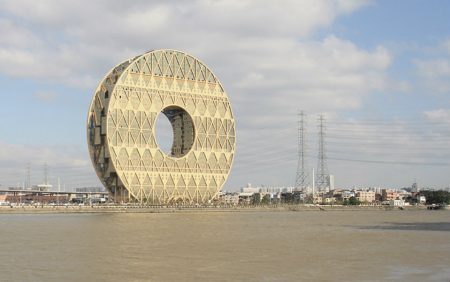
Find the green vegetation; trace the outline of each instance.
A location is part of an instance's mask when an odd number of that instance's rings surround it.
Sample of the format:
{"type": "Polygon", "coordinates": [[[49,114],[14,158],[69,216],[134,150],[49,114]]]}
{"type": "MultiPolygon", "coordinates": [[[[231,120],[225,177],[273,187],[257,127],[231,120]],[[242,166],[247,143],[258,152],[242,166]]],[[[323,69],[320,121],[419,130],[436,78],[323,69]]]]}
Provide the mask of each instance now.
{"type": "Polygon", "coordinates": [[[351,197],[347,200],[344,200],[343,204],[346,205],[359,205],[361,204],[359,200],[355,197],[351,197]]]}
{"type": "Polygon", "coordinates": [[[426,190],[420,192],[420,195],[422,195],[426,197],[426,203],[429,204],[450,204],[450,192],[441,190],[435,191],[437,190],[426,190]]]}
{"type": "Polygon", "coordinates": [[[271,202],[270,196],[271,195],[268,194],[264,195],[261,201],[261,204],[265,205],[266,204],[270,204],[271,202]]]}
{"type": "Polygon", "coordinates": [[[253,205],[257,205],[261,203],[261,195],[260,193],[256,193],[252,195],[251,198],[250,203],[253,205]]]}
{"type": "Polygon", "coordinates": [[[418,203],[417,197],[408,196],[407,198],[406,196],[405,202],[407,202],[413,205],[418,203]]]}

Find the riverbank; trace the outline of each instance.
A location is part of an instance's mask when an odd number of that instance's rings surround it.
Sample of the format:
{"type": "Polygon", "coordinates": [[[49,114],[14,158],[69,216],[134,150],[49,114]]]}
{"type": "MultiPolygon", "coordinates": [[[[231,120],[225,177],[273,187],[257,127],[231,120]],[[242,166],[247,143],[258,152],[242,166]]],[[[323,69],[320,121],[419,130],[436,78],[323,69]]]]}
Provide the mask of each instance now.
{"type": "Polygon", "coordinates": [[[198,207],[186,206],[159,206],[155,207],[141,206],[127,206],[123,205],[119,206],[107,205],[79,206],[74,205],[62,206],[39,205],[37,206],[0,206],[0,214],[35,214],[58,213],[163,213],[186,212],[272,212],[292,212],[321,211],[389,211],[427,210],[427,206],[409,206],[405,207],[377,206],[327,206],[305,205],[289,205],[267,206],[205,206],[198,207]]]}

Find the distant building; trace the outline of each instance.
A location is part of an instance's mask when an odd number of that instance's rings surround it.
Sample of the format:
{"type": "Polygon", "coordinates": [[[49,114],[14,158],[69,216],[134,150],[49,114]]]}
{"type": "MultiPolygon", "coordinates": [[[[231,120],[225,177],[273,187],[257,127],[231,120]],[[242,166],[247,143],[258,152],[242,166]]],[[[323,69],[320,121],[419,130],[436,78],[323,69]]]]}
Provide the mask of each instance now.
{"type": "Polygon", "coordinates": [[[352,191],[342,191],[342,195],[341,193],[342,197],[341,195],[343,201],[348,200],[352,197],[355,197],[355,193],[352,191]]]}
{"type": "Polygon", "coordinates": [[[83,187],[79,188],[75,188],[75,192],[82,193],[94,193],[105,192],[105,189],[102,187],[83,187]]]}
{"type": "Polygon", "coordinates": [[[326,204],[334,204],[336,202],[336,198],[334,197],[327,197],[323,198],[323,203],[326,204]]]}
{"type": "Polygon", "coordinates": [[[335,188],[335,180],[334,175],[328,175],[327,180],[328,191],[333,191],[335,188]]]}
{"type": "Polygon", "coordinates": [[[228,193],[221,196],[221,202],[228,205],[235,205],[239,204],[239,193],[228,193]]]}
{"type": "Polygon", "coordinates": [[[291,193],[296,189],[293,187],[262,187],[257,189],[259,189],[259,192],[272,193],[270,194],[279,193],[291,193]]]}
{"type": "Polygon", "coordinates": [[[321,196],[317,194],[313,196],[313,203],[323,203],[323,199],[322,196],[321,196]]]}
{"type": "Polygon", "coordinates": [[[374,187],[373,190],[376,194],[380,194],[381,196],[383,188],[379,187],[374,187]]]}
{"type": "Polygon", "coordinates": [[[7,195],[5,194],[0,194],[0,204],[8,202],[7,201],[6,198],[7,200],[7,195]]]}
{"type": "Polygon", "coordinates": [[[398,207],[402,207],[405,206],[405,202],[406,201],[402,200],[396,199],[398,200],[390,200],[389,202],[390,206],[398,207]]]}
{"type": "Polygon", "coordinates": [[[39,191],[48,191],[52,190],[53,186],[50,184],[38,184],[40,185],[36,185],[32,187],[32,190],[39,191]]]}
{"type": "Polygon", "coordinates": [[[376,201],[376,193],[373,191],[358,191],[356,195],[356,198],[361,202],[363,202],[372,203],[376,201]]]}
{"type": "Polygon", "coordinates": [[[412,196],[412,193],[407,191],[404,189],[403,189],[399,191],[398,194],[398,199],[406,199],[411,196],[412,196]]]}
{"type": "Polygon", "coordinates": [[[382,192],[382,201],[388,201],[395,200],[399,198],[399,193],[396,191],[395,191],[388,189],[383,189],[382,192]]]}
{"type": "Polygon", "coordinates": [[[419,187],[418,186],[417,182],[414,182],[411,187],[411,192],[412,192],[416,193],[420,191],[419,187]]]}
{"type": "Polygon", "coordinates": [[[8,187],[8,190],[11,191],[17,191],[22,190],[22,187],[8,187]]]}
{"type": "Polygon", "coordinates": [[[417,198],[417,202],[420,204],[425,204],[426,202],[426,197],[422,195],[418,195],[417,198]]]}
{"type": "Polygon", "coordinates": [[[375,193],[375,201],[378,202],[382,202],[383,201],[382,198],[382,194],[380,193],[375,193]]]}
{"type": "Polygon", "coordinates": [[[250,183],[248,183],[246,187],[241,188],[241,193],[247,193],[251,194],[258,193],[260,192],[260,188],[256,187],[252,187],[250,183]]]}

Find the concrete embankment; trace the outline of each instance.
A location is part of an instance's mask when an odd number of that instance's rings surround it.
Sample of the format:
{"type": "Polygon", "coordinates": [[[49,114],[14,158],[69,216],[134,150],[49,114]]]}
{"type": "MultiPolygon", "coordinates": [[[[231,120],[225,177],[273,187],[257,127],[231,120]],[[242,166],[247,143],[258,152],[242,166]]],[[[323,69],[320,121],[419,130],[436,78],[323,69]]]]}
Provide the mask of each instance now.
{"type": "Polygon", "coordinates": [[[0,214],[35,214],[58,213],[163,213],[186,212],[295,212],[318,211],[388,211],[401,210],[405,211],[412,210],[426,210],[426,206],[411,206],[402,208],[386,206],[324,206],[290,205],[268,206],[245,206],[229,207],[219,206],[197,207],[185,207],[163,206],[154,207],[142,206],[108,206],[104,205],[92,206],[52,206],[41,205],[37,206],[4,206],[0,207],[0,214]]]}

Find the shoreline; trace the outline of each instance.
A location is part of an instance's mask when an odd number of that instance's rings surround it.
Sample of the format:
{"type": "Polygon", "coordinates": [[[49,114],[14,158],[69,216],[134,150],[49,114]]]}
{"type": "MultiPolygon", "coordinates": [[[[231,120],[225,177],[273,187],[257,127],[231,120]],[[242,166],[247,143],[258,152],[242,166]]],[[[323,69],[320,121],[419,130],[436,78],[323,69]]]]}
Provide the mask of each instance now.
{"type": "MultiPolygon", "coordinates": [[[[330,211],[418,211],[427,211],[427,206],[422,206],[395,207],[387,206],[312,206],[300,205],[266,206],[246,206],[226,207],[222,206],[196,207],[159,207],[125,206],[42,206],[0,206],[0,214],[59,214],[102,213],[187,213],[210,212],[285,212],[330,211]]],[[[448,210],[448,208],[441,210],[448,210]]]]}

